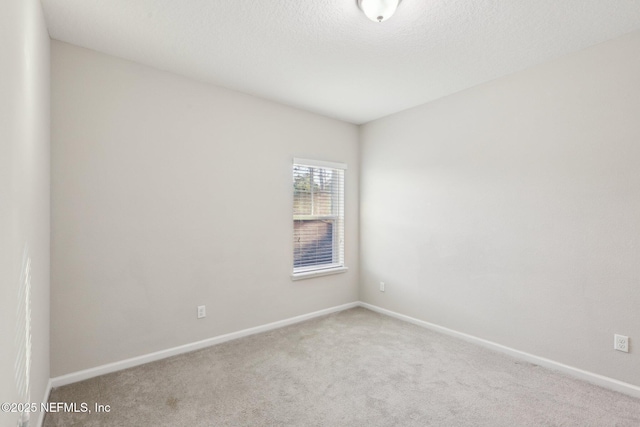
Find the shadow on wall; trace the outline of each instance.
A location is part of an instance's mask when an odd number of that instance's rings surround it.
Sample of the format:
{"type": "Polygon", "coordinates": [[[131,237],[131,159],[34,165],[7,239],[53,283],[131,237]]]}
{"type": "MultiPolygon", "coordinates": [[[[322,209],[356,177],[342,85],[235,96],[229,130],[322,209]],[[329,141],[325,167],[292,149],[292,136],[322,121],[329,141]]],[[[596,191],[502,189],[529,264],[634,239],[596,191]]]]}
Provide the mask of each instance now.
{"type": "MultiPolygon", "coordinates": [[[[23,252],[21,268],[19,289],[16,314],[16,325],[15,346],[16,350],[15,371],[15,380],[17,389],[21,402],[16,402],[17,405],[23,404],[28,407],[31,398],[30,393],[31,347],[31,260],[27,244],[23,252]]],[[[19,414],[18,423],[18,427],[28,427],[30,416],[29,408],[20,407],[16,407],[16,410],[19,414]]]]}

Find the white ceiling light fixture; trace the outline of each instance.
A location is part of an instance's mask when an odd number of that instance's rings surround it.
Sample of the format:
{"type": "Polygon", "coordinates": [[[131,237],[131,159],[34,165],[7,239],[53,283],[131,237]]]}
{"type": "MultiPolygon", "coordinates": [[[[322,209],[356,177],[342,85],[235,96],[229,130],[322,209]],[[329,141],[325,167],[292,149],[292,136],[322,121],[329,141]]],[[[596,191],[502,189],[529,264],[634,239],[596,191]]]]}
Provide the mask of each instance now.
{"type": "Polygon", "coordinates": [[[356,0],[359,7],[370,20],[377,22],[382,22],[390,18],[395,12],[402,0],[356,0]]]}

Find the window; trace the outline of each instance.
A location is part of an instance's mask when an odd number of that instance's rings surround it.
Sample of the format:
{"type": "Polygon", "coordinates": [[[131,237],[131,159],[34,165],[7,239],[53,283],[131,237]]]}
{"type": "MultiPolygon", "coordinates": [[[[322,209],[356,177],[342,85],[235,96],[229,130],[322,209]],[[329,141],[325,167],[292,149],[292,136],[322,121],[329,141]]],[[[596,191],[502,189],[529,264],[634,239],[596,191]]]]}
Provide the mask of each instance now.
{"type": "Polygon", "coordinates": [[[293,170],[293,219],[294,235],[293,248],[294,258],[293,275],[294,279],[346,271],[344,264],[344,172],[346,168],[345,164],[302,159],[294,159],[293,170]]]}

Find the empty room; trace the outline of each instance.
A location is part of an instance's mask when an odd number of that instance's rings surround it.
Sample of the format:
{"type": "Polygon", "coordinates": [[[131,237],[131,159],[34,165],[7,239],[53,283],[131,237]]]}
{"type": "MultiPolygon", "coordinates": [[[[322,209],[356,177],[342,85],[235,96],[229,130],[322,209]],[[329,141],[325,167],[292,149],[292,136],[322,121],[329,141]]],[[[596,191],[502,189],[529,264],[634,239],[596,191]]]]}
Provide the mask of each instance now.
{"type": "Polygon", "coordinates": [[[640,426],[640,276],[640,0],[280,0],[3,0],[0,21],[0,427],[121,426],[640,426]]]}

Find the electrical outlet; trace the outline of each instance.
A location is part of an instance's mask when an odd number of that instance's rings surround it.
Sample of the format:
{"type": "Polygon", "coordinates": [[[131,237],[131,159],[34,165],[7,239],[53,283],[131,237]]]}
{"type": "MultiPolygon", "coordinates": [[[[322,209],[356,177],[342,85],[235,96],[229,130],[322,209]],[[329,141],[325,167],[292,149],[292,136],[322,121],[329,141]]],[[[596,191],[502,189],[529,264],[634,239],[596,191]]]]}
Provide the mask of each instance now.
{"type": "Polygon", "coordinates": [[[384,282],[380,282],[379,287],[381,292],[385,292],[385,284],[384,282]]]}
{"type": "Polygon", "coordinates": [[[197,317],[198,319],[205,318],[206,316],[206,306],[202,305],[204,306],[198,306],[197,309],[197,317]]]}
{"type": "Polygon", "coordinates": [[[614,336],[614,349],[623,352],[629,352],[629,337],[616,334],[614,336]]]}

